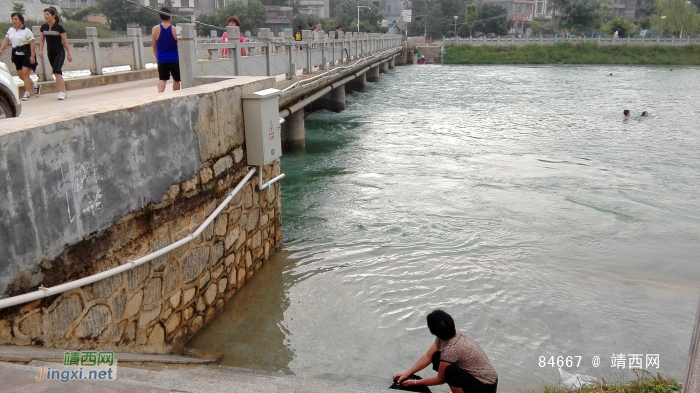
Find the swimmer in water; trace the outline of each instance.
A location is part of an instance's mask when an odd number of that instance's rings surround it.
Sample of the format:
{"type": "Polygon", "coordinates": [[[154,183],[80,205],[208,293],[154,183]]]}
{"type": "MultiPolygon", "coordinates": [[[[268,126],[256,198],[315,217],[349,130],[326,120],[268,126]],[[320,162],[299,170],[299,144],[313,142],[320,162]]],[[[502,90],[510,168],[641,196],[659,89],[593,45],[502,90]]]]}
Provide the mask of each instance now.
{"type": "Polygon", "coordinates": [[[623,116],[623,120],[629,120],[630,118],[630,111],[626,109],[623,112],[624,118],[623,116]]]}
{"type": "Polygon", "coordinates": [[[650,114],[646,111],[643,111],[641,115],[639,116],[642,117],[648,117],[649,115],[650,114]]]}

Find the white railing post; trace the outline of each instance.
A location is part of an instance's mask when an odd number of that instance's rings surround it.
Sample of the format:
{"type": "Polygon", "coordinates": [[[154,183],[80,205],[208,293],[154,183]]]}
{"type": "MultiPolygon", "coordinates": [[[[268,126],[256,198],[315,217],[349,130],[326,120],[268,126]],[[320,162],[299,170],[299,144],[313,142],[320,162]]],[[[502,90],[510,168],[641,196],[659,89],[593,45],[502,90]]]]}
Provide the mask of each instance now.
{"type": "Polygon", "coordinates": [[[35,37],[35,43],[36,45],[35,50],[37,54],[34,61],[40,61],[41,68],[42,74],[40,79],[39,77],[39,81],[53,81],[52,68],[48,60],[47,48],[44,44],[43,59],[40,59],[38,55],[39,51],[38,43],[40,35],[40,26],[32,26],[32,32],[35,37]]]}
{"type": "Polygon", "coordinates": [[[177,27],[181,30],[181,36],[178,42],[179,64],[180,68],[182,88],[186,88],[193,87],[197,71],[196,69],[197,63],[195,47],[196,41],[196,31],[194,23],[179,23],[177,27]]]}
{"type": "Polygon", "coordinates": [[[92,51],[95,66],[94,75],[102,75],[102,56],[101,56],[96,27],[86,27],[86,36],[90,42],[90,46],[92,51]]]}
{"type": "Polygon", "coordinates": [[[132,70],[139,70],[143,68],[141,65],[141,59],[142,55],[139,51],[139,41],[137,35],[141,33],[141,28],[127,28],[127,37],[131,39],[132,43],[132,47],[134,62],[132,66],[132,70]]]}
{"type": "Polygon", "coordinates": [[[228,58],[233,59],[234,63],[234,76],[240,76],[239,72],[240,52],[241,50],[239,46],[240,42],[240,30],[238,26],[227,26],[226,29],[227,39],[229,43],[234,42],[233,49],[229,45],[228,51],[229,55],[228,58]]]}

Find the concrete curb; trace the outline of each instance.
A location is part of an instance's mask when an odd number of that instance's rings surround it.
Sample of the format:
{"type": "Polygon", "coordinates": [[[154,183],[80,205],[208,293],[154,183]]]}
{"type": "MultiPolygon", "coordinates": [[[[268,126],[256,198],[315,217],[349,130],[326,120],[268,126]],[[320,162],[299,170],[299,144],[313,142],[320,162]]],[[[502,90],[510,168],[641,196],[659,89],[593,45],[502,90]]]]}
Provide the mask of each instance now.
{"type": "MultiPolygon", "coordinates": [[[[116,72],[102,75],[96,75],[66,79],[66,86],[68,91],[119,83],[154,78],[158,76],[157,68],[140,70],[116,72]]],[[[49,81],[47,82],[39,82],[42,94],[56,92],[56,81],[49,81]]],[[[19,88],[20,95],[24,94],[24,88],[22,84],[19,88]]]]}

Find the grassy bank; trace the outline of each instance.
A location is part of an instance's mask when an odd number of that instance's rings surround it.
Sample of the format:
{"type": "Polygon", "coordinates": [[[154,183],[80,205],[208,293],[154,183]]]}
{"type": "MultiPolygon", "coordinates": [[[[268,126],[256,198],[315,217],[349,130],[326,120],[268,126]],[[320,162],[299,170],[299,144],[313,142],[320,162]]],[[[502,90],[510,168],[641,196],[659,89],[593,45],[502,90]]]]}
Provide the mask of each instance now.
{"type": "Polygon", "coordinates": [[[444,64],[600,64],[657,65],[700,65],[700,46],[696,45],[681,47],[645,46],[599,46],[595,44],[583,44],[560,43],[552,46],[531,45],[523,46],[471,46],[467,45],[447,46],[443,58],[444,64]]]}
{"type": "MultiPolygon", "coordinates": [[[[665,379],[659,375],[655,376],[647,372],[637,373],[638,377],[637,381],[632,381],[614,384],[605,382],[599,383],[593,386],[586,386],[573,391],[579,393],[681,393],[682,387],[679,383],[672,379],[665,379]]],[[[546,387],[542,393],[571,393],[571,390],[559,387],[546,387]]]]}

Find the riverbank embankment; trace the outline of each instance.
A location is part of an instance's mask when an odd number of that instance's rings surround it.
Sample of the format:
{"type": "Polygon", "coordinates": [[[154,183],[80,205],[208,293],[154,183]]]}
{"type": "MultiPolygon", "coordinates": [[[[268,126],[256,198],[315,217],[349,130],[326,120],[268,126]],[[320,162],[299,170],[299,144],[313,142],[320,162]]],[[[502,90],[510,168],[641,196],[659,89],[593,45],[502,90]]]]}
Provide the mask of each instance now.
{"type": "Polygon", "coordinates": [[[536,44],[523,46],[473,46],[467,45],[447,46],[443,58],[443,64],[605,64],[628,65],[700,65],[700,45],[692,45],[681,47],[647,46],[599,46],[595,44],[581,44],[562,43],[545,46],[536,44]]]}

